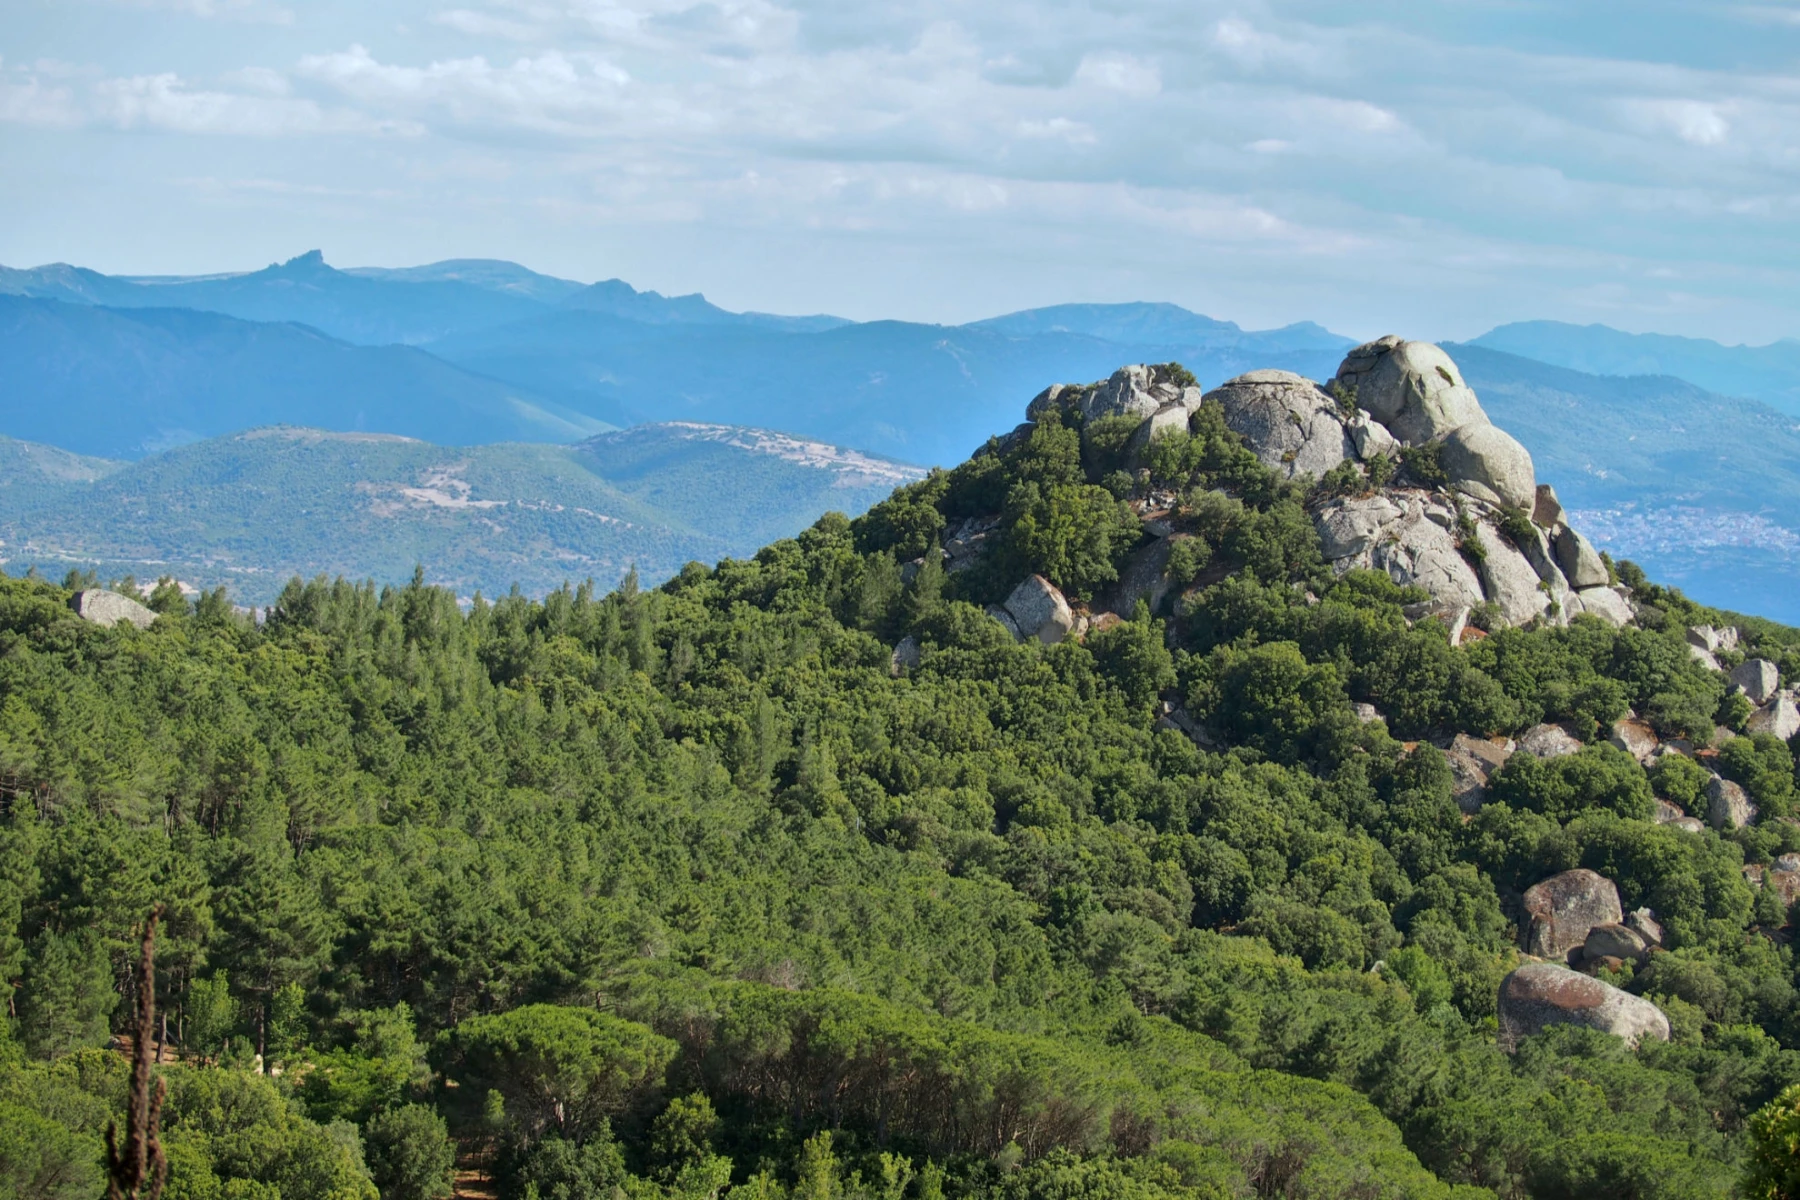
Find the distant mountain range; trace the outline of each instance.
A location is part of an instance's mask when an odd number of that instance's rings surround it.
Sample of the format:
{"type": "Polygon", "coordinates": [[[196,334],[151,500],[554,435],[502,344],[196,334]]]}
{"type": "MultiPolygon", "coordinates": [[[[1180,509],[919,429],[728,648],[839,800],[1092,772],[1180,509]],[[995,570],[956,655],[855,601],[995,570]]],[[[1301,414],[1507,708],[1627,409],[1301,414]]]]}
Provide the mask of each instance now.
{"type": "MultiPolygon", "coordinates": [[[[0,432],[44,444],[29,453],[79,474],[83,455],[125,460],[258,426],[282,424],[407,435],[438,447],[575,441],[621,426],[756,426],[908,463],[952,463],[1020,419],[1025,400],[1049,383],[1096,380],[1127,362],[1181,361],[1208,387],[1251,368],[1278,367],[1328,379],[1351,340],[1309,322],[1255,332],[1169,304],[1060,304],[956,326],[728,312],[699,295],[665,296],[614,280],[585,285],[496,260],[452,260],[415,268],[333,268],[316,251],[257,272],[201,277],[115,277],[64,265],[0,272],[0,432]]],[[[1800,620],[1800,341],[1753,347],[1546,322],[1525,322],[1451,348],[1499,422],[1517,434],[1602,542],[1710,601],[1800,620]]],[[[664,433],[654,440],[617,442],[602,475],[622,498],[653,505],[640,526],[731,539],[733,514],[710,502],[717,478],[741,466],[728,440],[664,433]]],[[[770,520],[746,547],[802,526],[844,494],[797,489],[784,509],[771,493],[751,521],[770,520]]]]}
{"type": "Polygon", "coordinates": [[[749,554],[774,539],[792,535],[832,508],[856,514],[924,471],[816,442],[754,429],[693,425],[650,425],[597,437],[573,446],[510,444],[452,448],[391,435],[270,427],[190,444],[130,464],[90,459],[12,439],[0,439],[0,558],[14,574],[32,567],[56,577],[73,566],[146,581],[168,574],[199,587],[226,585],[240,602],[268,602],[294,574],[399,581],[421,563],[430,580],[470,593],[502,594],[515,583],[535,594],[591,577],[607,590],[634,564],[649,582],[667,578],[688,561],[749,554]]]}
{"type": "Polygon", "coordinates": [[[0,294],[0,396],[5,416],[0,432],[86,454],[126,459],[243,428],[276,423],[311,424],[339,430],[394,433],[458,444],[509,440],[574,441],[614,426],[531,396],[512,384],[476,375],[410,346],[354,346],[302,325],[282,322],[255,322],[185,308],[124,309],[0,294]]]}
{"type": "Polygon", "coordinates": [[[1800,418],[1800,339],[1787,339],[1763,346],[1726,346],[1711,340],[1655,334],[1629,334],[1601,325],[1576,326],[1547,320],[1504,325],[1473,340],[1474,344],[1555,365],[1603,376],[1674,376],[1719,394],[1755,399],[1800,418]]]}

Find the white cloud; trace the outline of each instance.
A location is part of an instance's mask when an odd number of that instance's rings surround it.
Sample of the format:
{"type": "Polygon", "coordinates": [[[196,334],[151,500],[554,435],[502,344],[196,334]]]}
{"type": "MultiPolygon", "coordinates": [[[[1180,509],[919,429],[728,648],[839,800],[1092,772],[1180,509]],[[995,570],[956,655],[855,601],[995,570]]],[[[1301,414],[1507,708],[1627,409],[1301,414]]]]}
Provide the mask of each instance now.
{"type": "Polygon", "coordinates": [[[1075,75],[1077,82],[1134,97],[1155,96],[1162,88],[1161,73],[1156,64],[1133,55],[1116,52],[1102,52],[1085,55],[1075,75]]]}
{"type": "Polygon", "coordinates": [[[431,19],[434,23],[474,37],[498,37],[514,41],[526,41],[541,35],[537,26],[467,9],[454,9],[433,14],[431,19]]]}
{"type": "Polygon", "coordinates": [[[355,43],[343,52],[302,57],[298,69],[303,76],[330,85],[363,104],[416,113],[441,112],[452,120],[485,126],[509,124],[567,134],[602,132],[601,119],[621,111],[629,101],[624,92],[632,79],[627,72],[598,55],[550,51],[503,66],[491,65],[484,56],[436,61],[423,68],[381,63],[363,46],[355,43]]]}
{"type": "Polygon", "coordinates": [[[94,113],[124,129],[143,128],[198,134],[229,134],[265,137],[293,134],[390,132],[399,129],[395,123],[341,110],[326,110],[313,101],[191,89],[175,73],[165,74],[104,80],[93,89],[94,113]]]}
{"type": "Polygon", "coordinates": [[[1093,145],[1097,139],[1092,127],[1085,123],[1062,117],[1055,117],[1045,120],[1021,120],[1018,125],[1019,136],[1034,139],[1059,140],[1074,145],[1093,145]]]}
{"type": "Polygon", "coordinates": [[[1673,134],[1683,142],[1696,146],[1715,146],[1724,143],[1731,133],[1731,125],[1720,104],[1687,99],[1633,99],[1623,102],[1622,106],[1629,117],[1639,126],[1673,134]]]}

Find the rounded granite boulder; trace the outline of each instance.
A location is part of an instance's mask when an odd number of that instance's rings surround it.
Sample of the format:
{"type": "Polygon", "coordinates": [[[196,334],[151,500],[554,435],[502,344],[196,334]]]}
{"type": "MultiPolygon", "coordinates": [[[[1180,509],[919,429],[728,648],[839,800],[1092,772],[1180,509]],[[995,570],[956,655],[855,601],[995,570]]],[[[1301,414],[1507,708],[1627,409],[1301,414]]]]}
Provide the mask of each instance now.
{"type": "Polygon", "coordinates": [[[1257,370],[1233,378],[1204,396],[1204,400],[1220,403],[1227,426],[1242,436],[1264,464],[1290,478],[1305,473],[1317,478],[1355,454],[1355,447],[1335,400],[1317,384],[1291,371],[1257,370]]]}
{"type": "Polygon", "coordinates": [[[1534,466],[1528,451],[1513,437],[1484,419],[1455,428],[1442,443],[1440,462],[1454,489],[1479,500],[1529,512],[1536,502],[1536,482],[1534,466]]]}
{"type": "Polygon", "coordinates": [[[1342,388],[1353,389],[1357,403],[1405,444],[1416,445],[1438,439],[1465,425],[1489,423],[1473,390],[1468,387],[1455,363],[1439,346],[1426,342],[1409,342],[1391,335],[1354,348],[1342,362],[1335,380],[1342,388]]]}
{"type": "Polygon", "coordinates": [[[1645,1036],[1666,1042],[1671,1035],[1667,1016],[1653,1003],[1568,968],[1550,963],[1529,963],[1518,968],[1505,977],[1498,990],[1498,1043],[1503,1052],[1514,1053],[1520,1041],[1552,1026],[1564,1024],[1582,1025],[1620,1038],[1634,1049],[1645,1036]]]}

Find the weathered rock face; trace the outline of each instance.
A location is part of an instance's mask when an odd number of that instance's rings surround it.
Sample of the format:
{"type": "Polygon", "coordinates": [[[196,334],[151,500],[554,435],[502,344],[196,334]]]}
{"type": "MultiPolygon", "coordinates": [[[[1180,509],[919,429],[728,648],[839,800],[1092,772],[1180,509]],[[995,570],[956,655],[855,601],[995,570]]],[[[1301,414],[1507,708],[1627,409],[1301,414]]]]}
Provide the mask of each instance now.
{"type": "Polygon", "coordinates": [[[1609,585],[1609,577],[1604,564],[1598,553],[1583,535],[1564,525],[1553,532],[1553,544],[1558,563],[1564,575],[1576,590],[1609,585]]]}
{"type": "Polygon", "coordinates": [[[921,659],[921,645],[916,637],[909,634],[896,645],[890,656],[890,675],[898,677],[909,672],[918,666],[921,659]]]}
{"type": "Polygon", "coordinates": [[[1264,464],[1290,478],[1303,473],[1319,477],[1356,452],[1334,399],[1315,383],[1289,371],[1260,370],[1238,376],[1204,395],[1204,400],[1221,404],[1227,426],[1243,436],[1264,464]]]}
{"type": "Polygon", "coordinates": [[[1357,457],[1367,462],[1379,455],[1396,458],[1400,449],[1400,443],[1384,426],[1374,420],[1366,410],[1359,409],[1355,417],[1345,424],[1357,457]]]}
{"type": "Polygon", "coordinates": [[[1577,591],[1571,599],[1570,616],[1585,613],[1596,616],[1615,626],[1621,627],[1630,624],[1636,617],[1628,601],[1611,588],[1596,587],[1577,591]]]}
{"type": "Polygon", "coordinates": [[[1534,726],[1519,739],[1518,747],[1520,751],[1541,759],[1550,759],[1577,753],[1582,747],[1582,743],[1560,726],[1546,723],[1534,726]]]}
{"type": "Polygon", "coordinates": [[[1191,535],[1174,534],[1153,541],[1135,552],[1125,565],[1108,601],[1106,607],[1123,618],[1132,619],[1139,599],[1144,600],[1153,614],[1158,610],[1166,597],[1171,584],[1166,572],[1170,556],[1175,543],[1191,535]]]}
{"type": "Polygon", "coordinates": [[[1498,995],[1499,1046],[1508,1053],[1515,1051],[1520,1041],[1556,1024],[1578,1024],[1616,1036],[1634,1048],[1646,1037],[1667,1042],[1671,1033],[1667,1017],[1651,1002],[1559,965],[1535,962],[1519,967],[1502,981],[1498,995]]]}
{"type": "Polygon", "coordinates": [[[985,610],[988,616],[999,622],[1016,641],[1023,640],[1024,636],[1021,632],[1015,619],[1005,608],[999,605],[988,605],[985,610]]]}
{"type": "Polygon", "coordinates": [[[1066,637],[1074,625],[1074,617],[1063,595],[1042,576],[1032,575],[1016,587],[1004,603],[1004,607],[1013,619],[1021,640],[1034,637],[1046,644],[1055,644],[1066,637]]]}
{"type": "Polygon", "coordinates": [[[1480,576],[1487,599],[1498,606],[1503,620],[1510,625],[1522,625],[1547,613],[1552,598],[1540,585],[1540,576],[1529,560],[1508,542],[1491,526],[1482,526],[1481,539],[1484,552],[1480,568],[1480,576]]]}
{"type": "Polygon", "coordinates": [[[1538,484],[1531,513],[1533,522],[1543,529],[1554,529],[1565,522],[1565,512],[1552,486],[1548,484],[1538,484]]]}
{"type": "Polygon", "coordinates": [[[1358,404],[1407,445],[1432,441],[1468,424],[1488,422],[1473,391],[1466,386],[1456,365],[1438,346],[1423,342],[1409,342],[1389,336],[1353,349],[1340,366],[1336,380],[1341,386],[1354,388],[1358,404]]]}
{"type": "Polygon", "coordinates": [[[1629,718],[1614,722],[1608,742],[1625,751],[1641,762],[1653,755],[1658,747],[1659,741],[1653,728],[1646,722],[1629,718]]]}
{"type": "Polygon", "coordinates": [[[1723,829],[1747,827],[1754,820],[1756,809],[1743,788],[1735,782],[1716,776],[1707,784],[1708,820],[1714,828],[1723,829]]]}
{"type": "Polygon", "coordinates": [[[1664,937],[1664,932],[1654,913],[1649,908],[1641,908],[1626,915],[1625,925],[1645,940],[1647,947],[1661,947],[1664,937]]]}
{"type": "Polygon", "coordinates": [[[1529,454],[1521,444],[1502,430],[1486,421],[1485,417],[1457,428],[1443,441],[1440,462],[1457,491],[1491,503],[1528,510],[1535,504],[1536,490],[1535,470],[1529,454]]]}
{"type": "Polygon", "coordinates": [[[1321,534],[1325,557],[1339,573],[1357,567],[1384,570],[1397,584],[1422,586],[1444,612],[1479,605],[1485,601],[1480,578],[1460,553],[1448,526],[1455,517],[1417,492],[1394,492],[1362,499],[1332,501],[1315,513],[1315,524],[1321,534]]]}
{"type": "Polygon", "coordinates": [[[1709,625],[1688,626],[1686,637],[1689,644],[1713,653],[1723,650],[1732,650],[1736,648],[1739,638],[1739,632],[1736,627],[1717,628],[1709,625]]]}
{"type": "Polygon", "coordinates": [[[1485,801],[1486,788],[1493,773],[1501,768],[1516,748],[1512,741],[1495,742],[1459,733],[1444,754],[1453,776],[1453,798],[1462,812],[1472,814],[1479,811],[1485,801]]]}
{"type": "Polygon", "coordinates": [[[1523,905],[1531,920],[1525,935],[1525,951],[1535,956],[1560,962],[1567,960],[1570,951],[1584,944],[1594,926],[1621,923],[1623,915],[1616,887],[1611,881],[1590,870],[1576,869],[1550,877],[1536,884],[1524,893],[1523,905]]]}
{"type": "Polygon", "coordinates": [[[1128,444],[1127,451],[1134,461],[1148,448],[1151,441],[1157,437],[1173,433],[1188,433],[1190,409],[1178,402],[1159,409],[1148,417],[1133,434],[1128,444]]]}
{"type": "Polygon", "coordinates": [[[1779,687],[1779,672],[1775,664],[1765,659],[1758,658],[1747,660],[1731,671],[1729,678],[1731,684],[1743,693],[1753,704],[1762,705],[1774,697],[1779,687]]]}
{"type": "Polygon", "coordinates": [[[73,605],[78,615],[86,620],[104,627],[111,627],[123,621],[145,630],[156,620],[156,613],[135,599],[113,592],[95,588],[75,593],[73,605]]]}
{"type": "Polygon", "coordinates": [[[1745,727],[1747,733],[1766,733],[1786,742],[1800,732],[1800,710],[1792,699],[1785,696],[1778,696],[1768,704],[1751,715],[1746,722],[1745,727]]]}

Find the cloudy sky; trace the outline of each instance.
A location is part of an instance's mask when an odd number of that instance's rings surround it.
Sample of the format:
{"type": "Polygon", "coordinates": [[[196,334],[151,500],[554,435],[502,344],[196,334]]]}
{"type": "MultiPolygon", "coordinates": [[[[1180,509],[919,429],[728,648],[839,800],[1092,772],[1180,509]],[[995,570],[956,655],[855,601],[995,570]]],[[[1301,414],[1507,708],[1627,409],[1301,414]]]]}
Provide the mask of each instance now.
{"type": "Polygon", "coordinates": [[[1165,299],[1255,327],[1311,318],[1351,335],[1469,336],[1501,321],[1544,317],[1755,342],[1800,335],[1800,0],[1740,5],[1662,0],[1443,0],[1435,3],[1166,0],[180,0],[5,0],[0,6],[0,262],[17,267],[61,260],[120,273],[189,273],[249,269],[319,246],[334,265],[405,265],[449,257],[502,257],[582,281],[616,276],[670,293],[700,290],[727,307],[951,322],[1067,300],[1165,299]]]}

